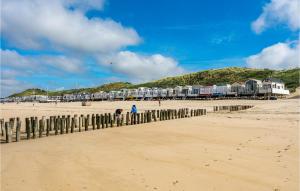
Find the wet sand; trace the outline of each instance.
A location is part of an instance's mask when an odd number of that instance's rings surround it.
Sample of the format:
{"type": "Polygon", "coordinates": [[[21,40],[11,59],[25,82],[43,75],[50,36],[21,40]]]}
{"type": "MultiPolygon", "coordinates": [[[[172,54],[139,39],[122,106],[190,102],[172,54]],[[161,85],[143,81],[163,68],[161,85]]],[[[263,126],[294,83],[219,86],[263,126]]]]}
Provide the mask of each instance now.
{"type": "MultiPolygon", "coordinates": [[[[1,144],[1,190],[17,191],[26,190],[86,190],[135,191],[148,190],[177,191],[222,190],[231,191],[235,190],[272,191],[299,191],[299,100],[295,99],[274,101],[234,100],[206,101],[164,101],[161,108],[207,108],[209,112],[214,105],[252,104],[256,106],[248,110],[229,113],[210,113],[204,116],[115,128],[77,133],[50,137],[10,144],[1,144]]],[[[98,102],[89,107],[83,107],[78,103],[37,104],[33,107],[29,103],[1,105],[1,117],[8,118],[14,116],[23,117],[64,114],[79,114],[112,112],[119,107],[129,111],[131,104],[136,104],[139,110],[152,109],[158,109],[158,102],[143,101],[145,102],[98,102]]]]}

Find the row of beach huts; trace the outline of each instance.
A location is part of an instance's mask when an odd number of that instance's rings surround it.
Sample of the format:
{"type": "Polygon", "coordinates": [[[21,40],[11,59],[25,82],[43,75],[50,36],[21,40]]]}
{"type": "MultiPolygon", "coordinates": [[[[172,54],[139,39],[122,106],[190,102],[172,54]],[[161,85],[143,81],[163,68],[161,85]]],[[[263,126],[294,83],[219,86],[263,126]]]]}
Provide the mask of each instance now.
{"type": "Polygon", "coordinates": [[[33,95],[29,96],[17,97],[13,97],[5,98],[0,101],[5,102],[20,102],[33,101],[46,102],[61,101],[65,102],[78,101],[86,101],[109,100],[141,100],[164,99],[195,99],[235,97],[248,97],[267,98],[274,97],[283,96],[289,95],[289,90],[285,90],[285,85],[282,80],[277,79],[273,78],[268,78],[263,80],[251,79],[247,80],[245,83],[235,83],[231,84],[219,85],[206,86],[198,85],[177,86],[172,88],[155,88],[157,87],[150,88],[140,87],[136,89],[123,89],[116,91],[112,91],[106,92],[102,91],[94,93],[88,93],[66,94],[59,96],[33,95]]]}

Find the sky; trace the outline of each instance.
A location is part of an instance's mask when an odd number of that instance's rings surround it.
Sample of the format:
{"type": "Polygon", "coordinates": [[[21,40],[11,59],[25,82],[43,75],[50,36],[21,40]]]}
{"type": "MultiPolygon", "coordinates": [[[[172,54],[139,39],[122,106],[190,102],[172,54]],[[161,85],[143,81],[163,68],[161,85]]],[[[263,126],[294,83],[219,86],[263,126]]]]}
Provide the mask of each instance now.
{"type": "Polygon", "coordinates": [[[293,68],[299,66],[299,56],[300,0],[250,0],[246,1],[232,0],[121,0],[1,0],[1,98],[28,88],[41,88],[47,90],[59,90],[75,88],[98,86],[105,83],[120,81],[139,83],[182,74],[204,70],[235,66],[240,67],[282,69],[293,68]]]}

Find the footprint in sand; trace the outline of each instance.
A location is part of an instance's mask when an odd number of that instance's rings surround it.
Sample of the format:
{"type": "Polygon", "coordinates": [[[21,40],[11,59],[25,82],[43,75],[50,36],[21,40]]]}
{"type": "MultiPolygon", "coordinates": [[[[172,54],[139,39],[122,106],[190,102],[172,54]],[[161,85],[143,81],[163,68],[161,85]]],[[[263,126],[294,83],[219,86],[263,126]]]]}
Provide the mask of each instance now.
{"type": "Polygon", "coordinates": [[[178,182],[179,184],[179,181],[177,180],[173,182],[174,187],[178,182]]]}
{"type": "Polygon", "coordinates": [[[211,165],[209,164],[205,164],[206,167],[209,167],[211,165]]]}

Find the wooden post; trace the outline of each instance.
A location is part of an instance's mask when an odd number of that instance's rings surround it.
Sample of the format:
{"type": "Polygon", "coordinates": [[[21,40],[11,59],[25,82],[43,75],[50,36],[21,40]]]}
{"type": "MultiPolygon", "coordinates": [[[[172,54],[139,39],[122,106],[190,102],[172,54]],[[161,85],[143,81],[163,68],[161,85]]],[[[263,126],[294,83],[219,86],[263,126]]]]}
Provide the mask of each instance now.
{"type": "Polygon", "coordinates": [[[43,122],[41,118],[39,121],[39,138],[43,137],[42,136],[44,126],[43,128],[43,122]]]}
{"type": "Polygon", "coordinates": [[[109,122],[107,113],[105,113],[105,128],[108,128],[108,122],[109,122]]]}
{"type": "Polygon", "coordinates": [[[71,122],[70,115],[68,115],[66,119],[66,132],[68,135],[69,131],[71,125],[71,122]]]}
{"type": "Polygon", "coordinates": [[[121,119],[120,126],[123,126],[124,122],[124,114],[121,114],[121,119]]]}
{"type": "Polygon", "coordinates": [[[49,131],[52,131],[53,129],[53,116],[50,116],[50,122],[49,131]]]}
{"type": "Polygon", "coordinates": [[[147,114],[146,110],[143,114],[144,116],[144,123],[147,123],[147,114]]]}
{"type": "Polygon", "coordinates": [[[76,125],[75,118],[76,117],[72,117],[71,120],[71,133],[74,133],[75,123],[76,125]]]}
{"type": "Polygon", "coordinates": [[[100,129],[100,118],[99,114],[96,114],[96,123],[97,129],[100,129]]]}
{"type": "Polygon", "coordinates": [[[60,121],[60,134],[64,134],[65,120],[65,116],[62,116],[61,120],[60,121]]]}
{"type": "Polygon", "coordinates": [[[90,116],[91,115],[87,114],[87,126],[91,125],[90,124],[90,116]]]}
{"type": "Polygon", "coordinates": [[[6,143],[8,143],[12,142],[12,129],[10,123],[11,122],[5,122],[5,127],[6,139],[6,143]]]}
{"type": "Polygon", "coordinates": [[[46,136],[49,136],[50,130],[50,121],[51,117],[50,119],[46,119],[46,136]]]}
{"type": "Polygon", "coordinates": [[[84,118],[85,126],[85,131],[88,131],[89,120],[88,116],[84,118]]]}
{"type": "Polygon", "coordinates": [[[153,110],[152,112],[154,121],[156,122],[157,121],[156,110],[153,110]]]}
{"type": "Polygon", "coordinates": [[[96,128],[96,121],[95,114],[92,114],[92,127],[94,131],[96,128]]]}
{"type": "Polygon", "coordinates": [[[55,135],[58,135],[58,132],[60,124],[60,119],[58,116],[55,120],[54,125],[55,135]]]}
{"type": "Polygon", "coordinates": [[[110,127],[112,128],[114,126],[114,122],[113,117],[109,112],[109,116],[110,120],[109,118],[110,122],[110,127]]]}
{"type": "Polygon", "coordinates": [[[4,126],[4,119],[2,119],[0,120],[1,130],[1,136],[4,136],[5,127],[4,126]]]}
{"type": "Polygon", "coordinates": [[[141,124],[144,123],[144,117],[143,113],[140,113],[140,120],[141,118],[140,122],[141,124]]]}
{"type": "Polygon", "coordinates": [[[33,139],[37,138],[36,137],[38,126],[38,120],[36,116],[33,121],[33,126],[32,131],[33,129],[32,133],[33,131],[33,139]]]}
{"type": "Polygon", "coordinates": [[[29,118],[25,118],[25,122],[26,128],[27,139],[30,139],[31,129],[31,120],[29,118]]]}
{"type": "Polygon", "coordinates": [[[78,126],[79,130],[77,131],[81,132],[82,122],[83,119],[82,116],[83,115],[79,116],[79,125],[78,126]]]}
{"type": "Polygon", "coordinates": [[[19,117],[17,117],[16,124],[16,142],[19,142],[20,140],[21,122],[19,117]]]}
{"type": "Polygon", "coordinates": [[[134,113],[134,124],[137,124],[137,113],[134,113]]]}
{"type": "Polygon", "coordinates": [[[85,126],[84,125],[84,116],[85,115],[81,114],[81,127],[85,126]]]}
{"type": "Polygon", "coordinates": [[[126,114],[126,123],[125,121],[126,126],[129,125],[129,117],[130,113],[128,111],[126,114]]]}
{"type": "Polygon", "coordinates": [[[134,123],[134,114],[132,113],[130,113],[130,124],[133,125],[134,123]]]}
{"type": "Polygon", "coordinates": [[[104,124],[105,120],[104,115],[102,114],[100,115],[101,121],[101,128],[104,129],[105,128],[105,124],[104,126],[105,122],[104,124]]]}
{"type": "Polygon", "coordinates": [[[158,110],[157,110],[157,118],[161,117],[160,116],[159,113],[160,115],[160,111],[158,110]]]}
{"type": "Polygon", "coordinates": [[[137,124],[140,124],[140,113],[137,113],[137,124]]]}

